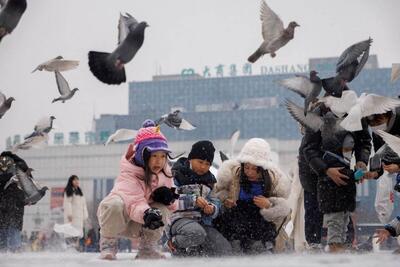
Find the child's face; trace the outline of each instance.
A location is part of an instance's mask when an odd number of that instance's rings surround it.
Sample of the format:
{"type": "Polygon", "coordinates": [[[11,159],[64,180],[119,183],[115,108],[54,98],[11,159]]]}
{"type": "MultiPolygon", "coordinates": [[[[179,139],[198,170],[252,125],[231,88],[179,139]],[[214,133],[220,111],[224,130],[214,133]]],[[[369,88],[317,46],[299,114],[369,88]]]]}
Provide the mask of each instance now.
{"type": "Polygon", "coordinates": [[[203,175],[207,173],[209,170],[211,166],[211,165],[208,161],[199,159],[191,159],[190,161],[191,167],[194,172],[199,175],[203,175]]]}
{"type": "Polygon", "coordinates": [[[249,163],[245,163],[244,166],[244,172],[246,176],[247,176],[249,181],[257,181],[259,179],[260,175],[259,170],[258,172],[258,167],[254,165],[249,163]]]}
{"type": "Polygon", "coordinates": [[[151,155],[149,159],[148,165],[150,169],[153,173],[157,174],[162,171],[166,163],[167,157],[165,152],[161,151],[159,151],[151,153],[151,155]]]}

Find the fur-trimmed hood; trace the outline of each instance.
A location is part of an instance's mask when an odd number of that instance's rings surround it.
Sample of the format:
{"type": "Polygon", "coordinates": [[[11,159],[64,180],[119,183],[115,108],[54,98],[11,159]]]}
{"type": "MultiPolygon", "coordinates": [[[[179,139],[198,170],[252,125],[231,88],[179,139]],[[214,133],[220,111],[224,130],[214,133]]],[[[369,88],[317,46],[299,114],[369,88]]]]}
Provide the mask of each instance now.
{"type": "MultiPolygon", "coordinates": [[[[264,218],[265,220],[277,223],[286,217],[290,214],[290,208],[287,201],[290,191],[290,181],[286,174],[285,174],[276,166],[272,166],[268,171],[272,181],[272,188],[271,197],[268,198],[273,206],[268,209],[261,209],[260,213],[264,218]]],[[[217,176],[217,183],[215,186],[213,194],[220,199],[223,204],[226,199],[229,199],[235,202],[238,200],[240,188],[239,180],[241,163],[238,160],[234,159],[225,161],[224,161],[219,170],[217,176]]]]}
{"type": "MultiPolygon", "coordinates": [[[[271,165],[271,167],[268,171],[271,177],[272,181],[272,192],[271,196],[277,197],[288,198],[290,191],[290,181],[286,174],[281,171],[279,167],[275,165],[271,165]]],[[[229,186],[232,182],[233,177],[236,177],[236,179],[239,179],[239,171],[241,164],[238,160],[234,159],[230,160],[225,160],[218,170],[217,177],[217,187],[222,188],[229,188],[229,186]]]]}

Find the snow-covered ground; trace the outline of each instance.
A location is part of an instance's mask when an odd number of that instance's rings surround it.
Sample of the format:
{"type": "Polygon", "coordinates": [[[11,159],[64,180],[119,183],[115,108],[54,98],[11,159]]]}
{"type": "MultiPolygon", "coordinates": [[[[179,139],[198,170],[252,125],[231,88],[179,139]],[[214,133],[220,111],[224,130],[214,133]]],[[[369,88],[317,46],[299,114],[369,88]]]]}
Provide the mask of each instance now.
{"type": "Polygon", "coordinates": [[[36,253],[6,254],[0,254],[0,267],[75,267],[80,266],[89,267],[93,266],[97,267],[101,266],[136,267],[140,266],[151,267],[196,267],[194,266],[209,267],[215,266],[222,267],[274,267],[299,267],[322,266],[361,267],[371,267],[375,266],[384,267],[400,266],[400,256],[385,252],[365,254],[341,254],[333,255],[321,254],[317,255],[303,254],[288,254],[257,256],[250,256],[223,258],[169,258],[166,260],[134,260],[134,253],[120,253],[116,261],[104,261],[99,259],[99,254],[95,253],[82,253],[64,252],[65,253],[40,252],[36,253]]]}

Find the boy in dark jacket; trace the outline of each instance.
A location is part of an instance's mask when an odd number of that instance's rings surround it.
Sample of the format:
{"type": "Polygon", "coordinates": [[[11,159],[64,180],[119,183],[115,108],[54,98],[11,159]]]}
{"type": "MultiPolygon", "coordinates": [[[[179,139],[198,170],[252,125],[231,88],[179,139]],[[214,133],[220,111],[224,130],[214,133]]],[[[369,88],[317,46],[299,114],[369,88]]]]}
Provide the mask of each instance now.
{"type": "MultiPolygon", "coordinates": [[[[339,252],[344,250],[344,245],[346,241],[346,234],[350,213],[355,210],[356,183],[354,173],[355,173],[350,167],[350,161],[354,152],[356,160],[356,170],[366,170],[371,148],[371,138],[368,131],[366,122],[363,121],[363,130],[355,132],[350,132],[343,129],[329,133],[307,131],[305,136],[303,153],[311,167],[318,176],[318,182],[317,193],[320,211],[324,214],[324,222],[328,229],[327,244],[328,242],[330,252],[339,252]]],[[[320,115],[324,115],[331,111],[322,105],[319,110],[320,115]]]]}
{"type": "Polygon", "coordinates": [[[173,165],[172,170],[174,177],[174,181],[177,188],[179,207],[170,217],[171,222],[165,231],[168,238],[168,247],[174,255],[184,256],[195,255],[215,256],[231,253],[231,248],[230,243],[213,227],[212,223],[213,219],[217,217],[220,209],[220,203],[218,199],[210,197],[210,194],[216,181],[215,177],[209,170],[213,161],[215,149],[213,145],[210,141],[199,141],[193,145],[191,150],[187,158],[181,158],[173,165]]]}

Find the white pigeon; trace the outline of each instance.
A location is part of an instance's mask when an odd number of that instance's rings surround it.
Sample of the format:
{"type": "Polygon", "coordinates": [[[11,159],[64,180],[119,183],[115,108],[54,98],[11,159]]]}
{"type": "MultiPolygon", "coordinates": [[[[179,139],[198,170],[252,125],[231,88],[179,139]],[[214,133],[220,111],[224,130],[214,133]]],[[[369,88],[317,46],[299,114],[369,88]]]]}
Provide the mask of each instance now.
{"type": "Polygon", "coordinates": [[[49,138],[47,133],[42,133],[41,134],[30,137],[24,140],[24,142],[20,144],[15,145],[12,149],[13,154],[19,150],[28,150],[32,148],[42,148],[47,145],[47,142],[49,138]]]}
{"type": "Polygon", "coordinates": [[[52,103],[56,102],[57,101],[62,101],[62,103],[65,103],[65,101],[70,99],[74,96],[75,92],[79,90],[78,88],[75,88],[71,90],[69,85],[65,78],[62,76],[60,72],[56,71],[55,72],[55,77],[57,85],[58,90],[61,96],[57,98],[53,99],[52,103]]]}
{"type": "Polygon", "coordinates": [[[383,141],[397,154],[400,156],[400,138],[391,134],[388,133],[382,130],[376,130],[375,133],[381,137],[382,137],[383,141]]]}
{"type": "Polygon", "coordinates": [[[400,76],[400,63],[393,63],[392,65],[391,78],[391,82],[393,82],[397,80],[400,76]]]}
{"type": "Polygon", "coordinates": [[[345,90],[340,98],[332,96],[327,96],[322,98],[317,102],[321,102],[324,103],[326,107],[330,108],[330,109],[337,117],[341,118],[346,114],[349,112],[351,107],[356,104],[357,100],[357,93],[352,90],[345,90]]]}
{"type": "Polygon", "coordinates": [[[233,132],[230,139],[230,157],[234,158],[234,149],[240,136],[240,130],[237,130],[233,132]]]}
{"type": "Polygon", "coordinates": [[[49,60],[37,66],[32,72],[32,73],[38,70],[40,71],[45,70],[50,72],[59,71],[59,72],[66,71],[74,69],[79,65],[79,61],[75,60],[64,60],[62,56],[58,56],[58,57],[49,60]]]}
{"type": "Polygon", "coordinates": [[[116,132],[109,136],[109,137],[105,143],[104,145],[107,145],[111,143],[122,141],[131,140],[135,138],[137,134],[137,130],[123,129],[118,129],[116,132]]]}
{"type": "Polygon", "coordinates": [[[362,130],[362,126],[361,119],[368,116],[376,114],[381,114],[396,108],[396,107],[400,106],[400,100],[388,97],[372,94],[362,93],[354,105],[351,105],[347,117],[344,118],[340,125],[345,129],[349,131],[357,131],[362,130]]]}

